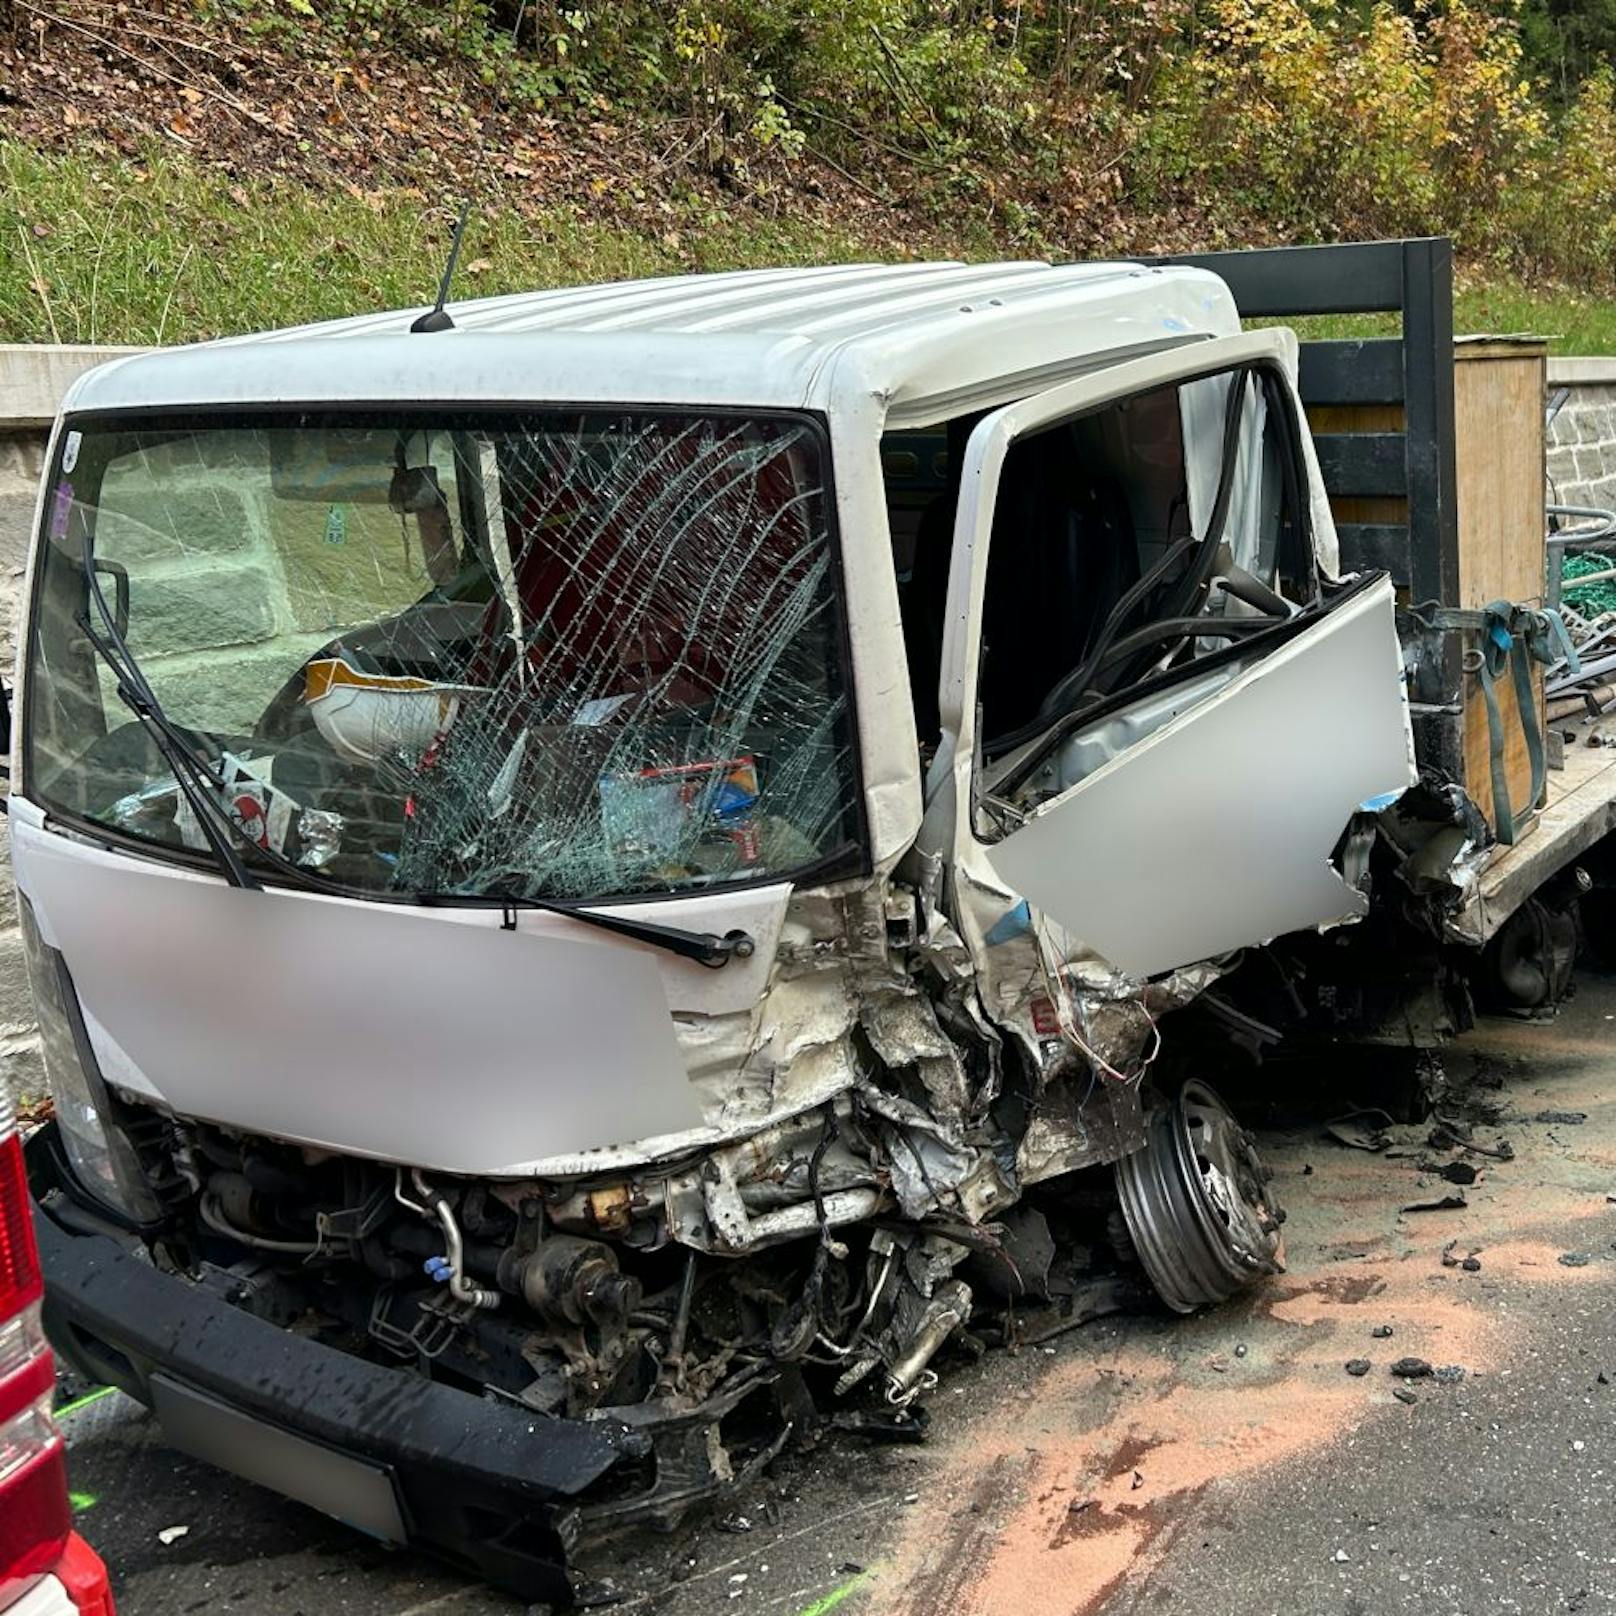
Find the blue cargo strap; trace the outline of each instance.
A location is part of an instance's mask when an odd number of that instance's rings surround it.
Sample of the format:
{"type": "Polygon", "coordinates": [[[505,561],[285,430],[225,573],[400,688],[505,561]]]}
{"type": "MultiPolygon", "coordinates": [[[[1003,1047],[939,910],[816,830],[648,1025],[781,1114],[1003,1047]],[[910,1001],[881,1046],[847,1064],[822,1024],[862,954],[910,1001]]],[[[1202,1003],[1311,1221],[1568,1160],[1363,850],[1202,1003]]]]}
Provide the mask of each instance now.
{"type": "Polygon", "coordinates": [[[1546,783],[1545,741],[1538,720],[1531,679],[1530,660],[1550,664],[1563,652],[1572,671],[1580,673],[1580,662],[1558,611],[1518,607],[1506,601],[1493,601],[1480,613],[1481,647],[1474,655],[1488,719],[1490,771],[1495,835],[1503,845],[1513,845],[1534,808],[1543,800],[1546,783]],[[1495,683],[1507,670],[1511,672],[1530,765],[1531,781],[1529,800],[1518,815],[1512,809],[1505,765],[1505,734],[1495,683]]]}

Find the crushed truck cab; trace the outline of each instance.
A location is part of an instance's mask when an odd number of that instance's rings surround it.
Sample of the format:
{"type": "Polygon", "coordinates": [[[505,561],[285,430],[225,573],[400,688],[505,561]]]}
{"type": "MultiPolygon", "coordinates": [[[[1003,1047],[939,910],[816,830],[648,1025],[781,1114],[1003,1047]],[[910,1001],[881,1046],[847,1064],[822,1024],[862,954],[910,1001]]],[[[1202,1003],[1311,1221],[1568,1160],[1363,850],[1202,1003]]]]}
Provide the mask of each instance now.
{"type": "Polygon", "coordinates": [[[1201,268],[1024,264],[867,266],[696,276],[453,304],[449,330],[386,314],[120,360],[83,378],[62,407],[43,488],[17,687],[11,838],[57,1122],[30,1145],[57,1343],[70,1360],[154,1404],[169,1439],[393,1539],[420,1542],[536,1598],[567,1594],[574,1551],[632,1523],[668,1524],[827,1420],[909,1432],[948,1338],[1011,1303],[1070,1317],[1142,1274],[1184,1312],[1279,1269],[1281,1216],[1250,1143],[1211,1088],[1172,1060],[1173,1019],[1270,938],[1338,927],[1370,907],[1353,836],[1416,778],[1390,579],[1343,575],[1286,330],[1244,333],[1225,283],[1201,268]]]}

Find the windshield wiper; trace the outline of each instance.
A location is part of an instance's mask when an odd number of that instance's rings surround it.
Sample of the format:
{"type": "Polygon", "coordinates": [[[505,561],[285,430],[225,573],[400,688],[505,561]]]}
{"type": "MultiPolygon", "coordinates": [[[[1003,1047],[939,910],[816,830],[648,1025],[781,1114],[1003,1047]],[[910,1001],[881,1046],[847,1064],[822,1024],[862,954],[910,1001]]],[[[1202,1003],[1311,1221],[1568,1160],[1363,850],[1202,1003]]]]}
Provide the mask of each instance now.
{"type": "Polygon", "coordinates": [[[90,596],[103,622],[104,634],[92,627],[88,608],[78,620],[90,644],[113,673],[118,696],[134,714],[171,770],[177,787],[184,796],[221,871],[231,885],[246,890],[261,890],[261,884],[249,871],[232,844],[232,837],[243,834],[223,805],[204,788],[204,783],[224,795],[224,777],[197,758],[185,733],[168,718],[130,650],[100,584],[93,553],[93,534],[87,530],[82,541],[83,565],[90,596]]]}
{"type": "Polygon", "coordinates": [[[509,929],[514,929],[514,912],[523,909],[551,913],[582,922],[667,950],[710,968],[720,968],[732,958],[749,959],[755,951],[755,940],[745,930],[732,930],[724,934],[700,932],[602,912],[561,901],[501,893],[497,885],[480,894],[461,899],[421,898],[422,903],[452,901],[504,908],[509,929]]]}
{"type": "MultiPolygon", "coordinates": [[[[86,532],[83,543],[83,562],[91,599],[103,623],[102,633],[92,625],[88,610],[77,619],[89,642],[114,675],[117,694],[138,719],[172,771],[176,785],[192,809],[222,873],[233,887],[262,891],[262,884],[248,869],[231,841],[238,836],[305,888],[353,897],[339,883],[323,880],[249,838],[221,802],[227,785],[221,772],[195,755],[192,739],[167,716],[133,654],[100,585],[94,563],[93,534],[86,532]]],[[[746,959],[756,951],[753,937],[741,929],[722,934],[704,933],[599,912],[558,901],[493,892],[485,900],[509,911],[524,908],[556,913],[675,953],[711,968],[723,967],[731,957],[746,959]]],[[[444,902],[442,898],[422,897],[416,901],[425,904],[444,902]]]]}

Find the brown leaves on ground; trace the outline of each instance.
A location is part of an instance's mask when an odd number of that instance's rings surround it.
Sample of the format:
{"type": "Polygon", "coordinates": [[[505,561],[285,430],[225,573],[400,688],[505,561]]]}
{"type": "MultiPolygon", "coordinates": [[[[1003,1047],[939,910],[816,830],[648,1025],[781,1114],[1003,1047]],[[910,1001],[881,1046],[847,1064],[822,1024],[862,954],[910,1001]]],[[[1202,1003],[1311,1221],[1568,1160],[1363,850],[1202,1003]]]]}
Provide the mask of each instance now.
{"type": "MultiPolygon", "coordinates": [[[[959,209],[928,172],[872,145],[854,171],[808,152],[792,160],[768,151],[712,163],[707,143],[678,120],[634,118],[630,108],[548,109],[514,104],[483,81],[475,64],[449,56],[418,60],[316,26],[277,35],[255,34],[176,0],[11,0],[0,4],[0,117],[6,135],[46,151],[91,146],[135,161],[160,142],[238,182],[230,194],[245,206],[245,182],[279,179],[366,198],[407,188],[448,200],[468,195],[531,217],[550,205],[575,204],[597,222],[623,226],[694,260],[699,243],[668,230],[669,203],[788,217],[868,241],[873,254],[911,256],[957,251],[959,209]]],[[[1008,171],[978,174],[981,221],[1008,252],[1060,250],[1076,255],[1179,245],[1207,238],[1206,221],[1190,217],[1133,219],[1114,186],[1074,172],[1056,195],[1008,171]],[[1040,238],[1030,243],[1002,221],[1038,219],[1040,238]]]]}

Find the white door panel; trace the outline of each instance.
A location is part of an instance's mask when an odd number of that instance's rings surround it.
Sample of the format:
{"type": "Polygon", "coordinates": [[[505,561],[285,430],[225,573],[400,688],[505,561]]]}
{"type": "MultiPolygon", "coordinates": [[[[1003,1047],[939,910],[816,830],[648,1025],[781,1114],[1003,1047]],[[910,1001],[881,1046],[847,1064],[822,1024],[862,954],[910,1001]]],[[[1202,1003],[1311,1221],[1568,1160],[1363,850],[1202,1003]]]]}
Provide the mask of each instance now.
{"type": "Polygon", "coordinates": [[[1406,787],[1414,779],[1390,580],[1382,580],[1231,682],[1045,805],[986,856],[996,875],[1130,976],[1149,976],[1289,932],[1361,915],[1367,904],[1333,869],[1328,856],[1354,810],[1365,800],[1406,787]]]}
{"type": "MultiPolygon", "coordinates": [[[[1286,331],[1265,331],[1208,341],[1068,383],[993,413],[976,426],[966,453],[954,538],[940,692],[943,739],[938,768],[951,776],[953,811],[932,833],[951,845],[962,926],[990,994],[997,965],[987,935],[1005,912],[1005,889],[1026,899],[1040,934],[1052,924],[1068,937],[1043,939],[1050,966],[1088,951],[1133,977],[1152,975],[1292,931],[1356,916],[1365,903],[1330,867],[1330,852],[1360,802],[1405,788],[1416,777],[1390,581],[1369,583],[1209,695],[1117,753],[998,842],[972,808],[980,788],[977,723],[979,663],[989,547],[1006,455],[1015,440],[1123,398],[1238,365],[1270,365],[1284,372],[1294,411],[1295,339],[1286,331]]],[[[1313,514],[1315,554],[1328,563],[1335,544],[1303,431],[1300,498],[1313,514]]]]}

